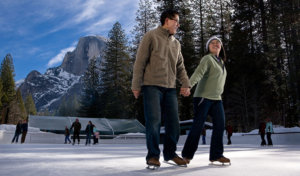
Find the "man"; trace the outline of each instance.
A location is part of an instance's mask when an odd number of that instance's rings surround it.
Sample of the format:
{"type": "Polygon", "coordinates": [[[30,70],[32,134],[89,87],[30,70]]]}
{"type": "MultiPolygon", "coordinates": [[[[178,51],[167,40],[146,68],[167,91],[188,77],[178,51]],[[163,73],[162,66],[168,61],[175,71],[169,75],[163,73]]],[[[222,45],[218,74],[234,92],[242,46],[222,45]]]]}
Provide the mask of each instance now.
{"type": "Polygon", "coordinates": [[[74,128],[73,137],[73,144],[74,146],[75,142],[76,137],[78,141],[78,146],[80,143],[80,138],[79,136],[81,128],[81,123],[80,123],[78,118],[76,118],[75,122],[73,122],[71,127],[70,129],[71,131],[73,127],[74,128]]]}
{"type": "Polygon", "coordinates": [[[21,139],[21,143],[22,145],[25,141],[25,140],[27,133],[28,129],[28,125],[27,120],[24,120],[22,126],[21,124],[22,135],[21,139]]]}
{"type": "Polygon", "coordinates": [[[148,165],[159,167],[160,165],[159,159],[160,155],[159,143],[160,133],[161,117],[163,114],[165,125],[165,130],[163,156],[165,161],[171,160],[178,165],[186,165],[186,162],[176,154],[176,146],[179,136],[179,128],[178,105],[176,91],[176,78],[180,81],[182,85],[180,92],[181,95],[188,96],[190,95],[190,84],[184,65],[180,43],[176,40],[174,36],[179,26],[179,13],[173,10],[169,10],[162,13],[160,19],[162,26],[150,31],[145,34],[140,44],[137,53],[136,60],[134,64],[132,86],[132,92],[137,100],[142,90],[144,99],[144,108],[146,131],[146,139],[148,152],[146,159],[148,165]]]}

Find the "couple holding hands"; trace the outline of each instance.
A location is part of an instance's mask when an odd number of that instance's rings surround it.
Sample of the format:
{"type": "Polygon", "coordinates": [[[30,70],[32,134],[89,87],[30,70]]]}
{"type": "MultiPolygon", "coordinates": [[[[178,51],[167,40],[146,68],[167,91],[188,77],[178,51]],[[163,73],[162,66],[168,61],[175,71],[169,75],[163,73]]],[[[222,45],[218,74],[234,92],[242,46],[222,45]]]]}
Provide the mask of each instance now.
{"type": "Polygon", "coordinates": [[[132,91],[136,99],[143,92],[144,109],[146,132],[146,141],[148,152],[146,158],[146,163],[150,166],[160,167],[160,160],[159,162],[160,153],[159,144],[161,120],[162,116],[164,117],[165,131],[163,150],[163,156],[165,161],[171,161],[180,166],[185,166],[190,163],[198,147],[199,138],[206,119],[208,114],[212,117],[213,123],[213,129],[211,141],[209,159],[211,162],[218,161],[222,163],[230,163],[229,159],[223,156],[224,149],[223,144],[223,136],[225,125],[225,115],[221,97],[224,87],[227,73],[225,67],[224,62],[226,58],[224,49],[220,38],[213,36],[207,41],[206,46],[207,54],[202,59],[189,80],[185,69],[184,62],[181,52],[181,46],[178,40],[174,36],[179,26],[179,12],[172,10],[167,10],[162,13],[160,18],[161,26],[146,33],[139,45],[133,70],[132,91]],[[189,96],[191,88],[197,84],[193,97],[194,113],[194,121],[183,148],[181,158],[176,153],[176,146],[179,138],[180,132],[176,86],[177,78],[181,84],[180,94],[184,96],[189,96]]]}

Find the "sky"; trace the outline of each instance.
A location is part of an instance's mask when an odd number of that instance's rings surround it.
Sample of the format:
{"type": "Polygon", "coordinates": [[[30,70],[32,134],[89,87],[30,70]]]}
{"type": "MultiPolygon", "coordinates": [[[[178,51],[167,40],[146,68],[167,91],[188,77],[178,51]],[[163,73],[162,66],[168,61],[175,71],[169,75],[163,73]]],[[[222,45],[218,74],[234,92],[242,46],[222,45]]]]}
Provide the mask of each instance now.
{"type": "Polygon", "coordinates": [[[12,54],[15,72],[15,82],[25,78],[32,70],[36,70],[43,74],[48,68],[55,67],[60,65],[66,52],[74,50],[80,37],[92,35],[98,35],[106,37],[115,22],[120,22],[128,38],[135,24],[136,12],[138,8],[139,0],[50,0],[21,0],[17,1],[11,0],[0,0],[0,56],[1,62],[8,53],[12,54]]]}

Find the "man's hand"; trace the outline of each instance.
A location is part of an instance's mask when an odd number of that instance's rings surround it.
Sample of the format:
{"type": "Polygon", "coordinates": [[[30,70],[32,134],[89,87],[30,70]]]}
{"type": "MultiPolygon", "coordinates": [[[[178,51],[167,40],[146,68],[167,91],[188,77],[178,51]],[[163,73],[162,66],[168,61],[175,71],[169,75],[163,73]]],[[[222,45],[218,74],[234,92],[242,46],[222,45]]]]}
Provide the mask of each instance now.
{"type": "Polygon", "coordinates": [[[140,90],[132,90],[133,93],[135,98],[138,99],[138,98],[140,94],[140,90]]]}
{"type": "Polygon", "coordinates": [[[180,91],[180,95],[182,95],[186,97],[190,95],[190,88],[181,88],[180,91]]]}

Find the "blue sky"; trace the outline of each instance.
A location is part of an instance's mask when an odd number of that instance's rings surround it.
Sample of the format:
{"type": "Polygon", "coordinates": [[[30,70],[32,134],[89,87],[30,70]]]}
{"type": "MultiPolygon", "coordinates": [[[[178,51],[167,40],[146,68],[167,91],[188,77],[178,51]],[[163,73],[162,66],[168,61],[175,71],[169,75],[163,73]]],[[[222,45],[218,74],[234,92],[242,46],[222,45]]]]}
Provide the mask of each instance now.
{"type": "Polygon", "coordinates": [[[108,32],[116,21],[120,22],[128,37],[135,23],[135,16],[138,6],[139,0],[0,0],[0,56],[1,62],[8,52],[12,55],[15,69],[15,81],[25,78],[30,71],[35,70],[44,73],[47,68],[54,67],[60,65],[66,52],[71,51],[75,48],[80,37],[91,35],[98,35],[106,37],[108,32]]]}

